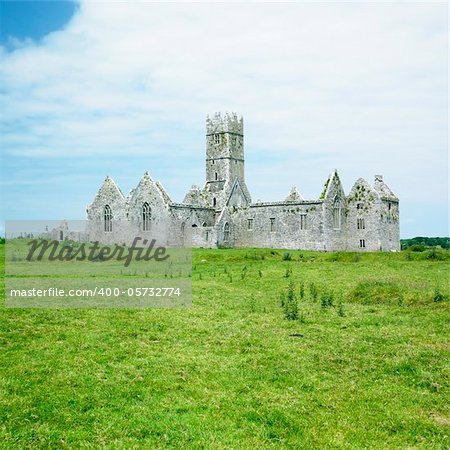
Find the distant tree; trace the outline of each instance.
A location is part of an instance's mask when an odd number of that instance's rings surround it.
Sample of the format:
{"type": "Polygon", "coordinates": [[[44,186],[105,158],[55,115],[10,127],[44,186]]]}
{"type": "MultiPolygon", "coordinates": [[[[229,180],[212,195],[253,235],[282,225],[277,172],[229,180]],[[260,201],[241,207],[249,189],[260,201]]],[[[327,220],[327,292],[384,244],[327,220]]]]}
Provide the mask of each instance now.
{"type": "Polygon", "coordinates": [[[422,247],[440,247],[444,249],[450,249],[450,237],[415,237],[410,239],[401,239],[401,248],[405,250],[411,248],[409,247],[418,246],[410,249],[418,252],[423,250],[418,250],[422,247]]]}

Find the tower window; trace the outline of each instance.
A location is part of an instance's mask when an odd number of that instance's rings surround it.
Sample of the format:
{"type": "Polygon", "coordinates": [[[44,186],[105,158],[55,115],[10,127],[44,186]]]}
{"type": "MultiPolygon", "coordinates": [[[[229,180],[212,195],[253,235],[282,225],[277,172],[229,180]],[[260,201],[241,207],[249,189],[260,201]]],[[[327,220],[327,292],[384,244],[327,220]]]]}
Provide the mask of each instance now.
{"type": "Polygon", "coordinates": [[[360,248],[365,248],[365,241],[364,239],[360,239],[360,248]]]}
{"type": "Polygon", "coordinates": [[[150,229],[151,209],[148,203],[146,201],[143,205],[142,210],[142,230],[145,231],[149,231],[150,229]]]}
{"type": "Polygon", "coordinates": [[[216,144],[220,144],[221,140],[221,137],[219,133],[215,133],[214,136],[214,143],[216,144]]]}
{"type": "Polygon", "coordinates": [[[306,230],[307,226],[307,221],[306,223],[307,215],[305,214],[301,214],[300,217],[300,229],[302,230],[306,230]]]}
{"type": "Polygon", "coordinates": [[[215,179],[217,182],[218,178],[218,174],[219,173],[215,172],[215,179]]]}
{"type": "Polygon", "coordinates": [[[107,232],[112,232],[112,213],[111,209],[109,205],[105,205],[104,210],[104,231],[107,232]]]}
{"type": "Polygon", "coordinates": [[[247,228],[249,231],[253,230],[253,218],[249,218],[247,221],[247,228]]]}
{"type": "Polygon", "coordinates": [[[357,229],[365,229],[365,222],[364,218],[361,218],[357,219],[357,229]]]}
{"type": "Polygon", "coordinates": [[[270,218],[270,230],[271,232],[275,232],[276,230],[276,225],[275,218],[270,218]]]}
{"type": "Polygon", "coordinates": [[[214,196],[213,201],[213,205],[215,208],[217,201],[215,197],[214,196]]]}

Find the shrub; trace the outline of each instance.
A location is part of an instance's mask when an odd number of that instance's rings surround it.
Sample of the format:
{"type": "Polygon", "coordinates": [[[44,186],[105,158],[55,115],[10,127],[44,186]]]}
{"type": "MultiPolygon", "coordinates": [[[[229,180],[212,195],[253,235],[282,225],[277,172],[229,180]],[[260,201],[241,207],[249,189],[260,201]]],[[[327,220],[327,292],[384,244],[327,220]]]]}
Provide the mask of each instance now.
{"type": "Polygon", "coordinates": [[[285,261],[291,261],[292,259],[291,253],[287,252],[283,254],[282,260],[285,261]]]}
{"type": "Polygon", "coordinates": [[[435,302],[440,302],[446,300],[447,296],[441,292],[439,287],[436,287],[434,291],[433,300],[435,302]]]}
{"type": "Polygon", "coordinates": [[[325,290],[322,292],[321,299],[321,307],[325,309],[330,307],[334,306],[334,295],[333,291],[329,290],[325,290]]]}
{"type": "Polygon", "coordinates": [[[286,293],[282,293],[282,305],[285,319],[290,320],[298,320],[299,314],[298,301],[295,292],[295,287],[293,281],[291,280],[288,286],[286,293]]]}
{"type": "Polygon", "coordinates": [[[426,249],[425,245],[421,244],[413,244],[415,245],[411,245],[408,249],[409,251],[418,252],[422,252],[426,250],[426,249]]]}

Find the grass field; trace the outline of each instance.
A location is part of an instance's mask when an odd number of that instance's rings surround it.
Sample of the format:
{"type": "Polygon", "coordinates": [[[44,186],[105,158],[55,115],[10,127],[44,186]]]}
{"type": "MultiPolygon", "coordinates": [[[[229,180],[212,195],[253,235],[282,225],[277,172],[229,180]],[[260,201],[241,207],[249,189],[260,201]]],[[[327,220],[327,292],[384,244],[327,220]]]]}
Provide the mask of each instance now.
{"type": "MultiPolygon", "coordinates": [[[[0,309],[0,448],[135,448],[232,449],[417,448],[444,449],[450,447],[449,378],[449,253],[431,251],[419,253],[364,254],[224,249],[220,250],[193,250],[193,308],[177,310],[48,310],[0,309]],[[290,297],[298,306],[298,320],[287,320],[281,302],[290,297]]],[[[0,246],[2,269],[4,249],[0,246]]]]}

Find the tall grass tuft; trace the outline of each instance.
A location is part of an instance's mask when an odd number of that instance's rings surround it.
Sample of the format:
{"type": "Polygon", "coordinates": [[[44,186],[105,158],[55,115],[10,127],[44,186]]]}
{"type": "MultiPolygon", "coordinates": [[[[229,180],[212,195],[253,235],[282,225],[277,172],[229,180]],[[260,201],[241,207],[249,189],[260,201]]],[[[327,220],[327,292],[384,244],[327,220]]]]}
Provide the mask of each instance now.
{"type": "Polygon", "coordinates": [[[437,286],[434,291],[433,300],[435,302],[440,302],[446,300],[446,296],[441,292],[439,287],[437,286]]]}
{"type": "Polygon", "coordinates": [[[287,292],[281,294],[281,303],[285,319],[290,320],[299,320],[299,310],[297,297],[295,291],[295,286],[293,281],[291,280],[288,285],[287,292]]]}
{"type": "Polygon", "coordinates": [[[302,299],[303,301],[305,294],[305,286],[303,280],[300,284],[299,293],[300,299],[302,299]]]}
{"type": "Polygon", "coordinates": [[[310,296],[313,302],[317,301],[318,297],[318,289],[315,283],[313,282],[311,282],[309,286],[310,296]]]}
{"type": "Polygon", "coordinates": [[[330,307],[334,306],[334,295],[333,291],[327,289],[323,291],[321,295],[321,307],[325,309],[330,307]]]}
{"type": "Polygon", "coordinates": [[[284,253],[282,257],[283,261],[290,261],[292,260],[292,256],[289,252],[285,252],[287,253],[284,253]]]}

